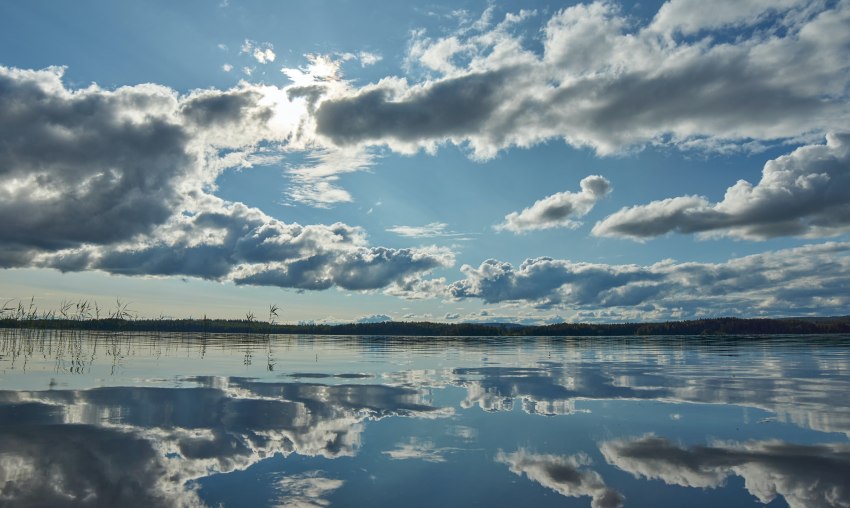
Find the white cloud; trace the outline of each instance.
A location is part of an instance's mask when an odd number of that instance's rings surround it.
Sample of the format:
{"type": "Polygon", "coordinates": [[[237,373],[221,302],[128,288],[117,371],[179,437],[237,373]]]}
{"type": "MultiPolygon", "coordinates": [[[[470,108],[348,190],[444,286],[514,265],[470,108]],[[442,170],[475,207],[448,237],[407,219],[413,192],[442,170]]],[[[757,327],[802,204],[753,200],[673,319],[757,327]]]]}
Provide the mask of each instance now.
{"type": "Polygon", "coordinates": [[[395,225],[391,228],[387,228],[386,231],[394,233],[404,237],[413,238],[427,238],[448,237],[455,238],[459,240],[463,240],[468,239],[469,234],[448,230],[448,224],[439,222],[433,222],[420,226],[411,226],[395,225]]]}
{"type": "Polygon", "coordinates": [[[232,71],[233,70],[233,66],[230,64],[226,63],[224,64],[223,64],[221,68],[223,71],[228,73],[232,71]]]}
{"type": "Polygon", "coordinates": [[[850,491],[846,479],[850,473],[850,448],[846,444],[802,445],[779,441],[723,442],[712,445],[685,448],[664,438],[649,435],[638,438],[609,441],[601,444],[600,449],[608,462],[637,477],[661,480],[668,484],[702,488],[714,488],[723,485],[727,477],[735,475],[743,478],[746,489],[762,503],[767,504],[781,495],[791,508],[831,508],[850,505],[850,491]]]}
{"type": "Polygon", "coordinates": [[[358,55],[358,60],[359,58],[362,67],[366,67],[374,65],[381,61],[384,58],[379,54],[371,52],[361,51],[358,55]]]}
{"type": "Polygon", "coordinates": [[[247,54],[253,57],[258,63],[263,64],[274,62],[276,58],[276,54],[273,50],[273,44],[267,42],[259,43],[253,40],[245,39],[240,49],[240,53],[247,54]]]}
{"type": "Polygon", "coordinates": [[[253,52],[253,56],[258,63],[262,64],[271,63],[276,59],[276,55],[271,47],[263,49],[255,48],[253,52]]]}
{"type": "MultiPolygon", "coordinates": [[[[662,319],[741,314],[741,308],[754,315],[783,315],[842,312],[850,300],[845,289],[850,283],[850,243],[825,243],[737,258],[721,263],[676,262],[668,260],[645,266],[584,263],[548,258],[528,259],[517,268],[509,263],[489,259],[476,268],[468,265],[460,267],[466,278],[449,285],[448,292],[456,298],[480,298],[486,303],[513,302],[529,303],[537,307],[609,312],[600,319],[662,319]]],[[[584,314],[581,318],[592,319],[592,315],[584,314]]]]}
{"type": "Polygon", "coordinates": [[[537,230],[559,227],[576,228],[582,224],[574,219],[585,215],[592,209],[596,202],[610,192],[610,182],[602,176],[592,175],[580,180],[581,192],[560,192],[537,201],[530,207],[526,208],[520,212],[513,212],[505,216],[505,222],[495,226],[495,230],[506,230],[516,233],[521,233],[531,230],[537,230]]]}
{"type": "Polygon", "coordinates": [[[700,233],[758,240],[781,236],[796,236],[813,237],[833,235],[850,230],[850,134],[827,134],[827,144],[802,146],[789,154],[767,162],[764,167],[761,180],[754,185],[742,179],[728,189],[722,201],[714,204],[699,196],[686,196],[667,199],[622,209],[596,224],[592,232],[598,236],[626,237],[639,240],[671,232],[688,233],[700,233]]]}
{"type": "Polygon", "coordinates": [[[652,23],[651,29],[666,33],[677,32],[689,35],[697,33],[701,31],[727,27],[752,25],[765,20],[768,15],[784,14],[792,8],[799,8],[813,3],[808,0],[716,0],[710,3],[702,2],[698,0],[668,0],[659,10],[652,23]]]}

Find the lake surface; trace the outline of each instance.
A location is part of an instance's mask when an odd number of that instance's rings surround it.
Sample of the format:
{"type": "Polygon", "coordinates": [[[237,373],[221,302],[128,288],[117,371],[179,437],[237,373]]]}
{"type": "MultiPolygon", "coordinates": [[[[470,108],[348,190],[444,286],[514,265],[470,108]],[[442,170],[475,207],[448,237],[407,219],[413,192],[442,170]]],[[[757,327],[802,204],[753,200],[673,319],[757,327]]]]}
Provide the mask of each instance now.
{"type": "Polygon", "coordinates": [[[850,336],[743,338],[413,338],[79,333],[0,330],[0,506],[389,506],[580,507],[736,506],[847,507],[850,497],[850,336]]]}

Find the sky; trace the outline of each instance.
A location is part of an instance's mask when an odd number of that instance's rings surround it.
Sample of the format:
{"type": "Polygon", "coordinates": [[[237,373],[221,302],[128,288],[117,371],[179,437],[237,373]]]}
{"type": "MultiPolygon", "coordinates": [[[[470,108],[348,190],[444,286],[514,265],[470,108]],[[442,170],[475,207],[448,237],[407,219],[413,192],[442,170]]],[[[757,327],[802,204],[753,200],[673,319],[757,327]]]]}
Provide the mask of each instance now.
{"type": "Polygon", "coordinates": [[[133,2],[31,0],[0,5],[0,299],[57,309],[65,301],[95,300],[106,309],[120,301],[141,317],[265,317],[270,305],[280,306],[278,322],[410,320],[525,323],[655,321],[727,316],[753,317],[850,315],[850,1],[750,0],[619,2],[403,2],[342,0],[133,2]]]}

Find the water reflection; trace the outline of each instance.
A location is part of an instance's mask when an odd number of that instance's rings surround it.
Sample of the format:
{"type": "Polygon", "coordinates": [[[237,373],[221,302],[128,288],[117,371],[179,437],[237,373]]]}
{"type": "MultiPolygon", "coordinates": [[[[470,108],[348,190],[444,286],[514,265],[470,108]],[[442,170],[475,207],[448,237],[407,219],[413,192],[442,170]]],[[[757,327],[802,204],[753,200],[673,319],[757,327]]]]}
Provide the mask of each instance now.
{"type": "MultiPolygon", "coordinates": [[[[376,385],[335,385],[257,382],[249,379],[191,378],[198,386],[189,388],[109,387],[84,390],[0,391],[0,485],[4,485],[0,500],[18,506],[90,505],[95,506],[178,506],[202,504],[192,488],[191,481],[211,474],[243,469],[269,456],[294,454],[332,458],[355,455],[360,446],[364,422],[390,417],[440,418],[452,414],[451,408],[437,408],[429,403],[427,393],[403,387],[376,385]]],[[[281,480],[282,487],[301,493],[282,496],[291,501],[337,484],[309,475],[299,482],[288,477],[281,480]]]]}
{"type": "Polygon", "coordinates": [[[607,487],[599,474],[588,467],[593,463],[585,453],[571,456],[561,456],[532,453],[525,449],[521,449],[516,452],[508,454],[501,451],[496,455],[496,460],[507,465],[512,472],[520,476],[525,475],[531,480],[560,494],[567,497],[591,497],[591,508],[619,508],[623,506],[624,496],[618,492],[607,487]]]}
{"type": "Polygon", "coordinates": [[[636,342],[619,339],[418,339],[121,334],[6,331],[0,332],[0,506],[186,506],[241,504],[213,497],[209,483],[235,473],[250,475],[259,466],[270,470],[253,481],[268,486],[268,496],[248,504],[319,506],[346,504],[433,506],[439,493],[415,495],[410,478],[439,478],[440,490],[463,489],[467,497],[440,501],[460,506],[476,501],[493,506],[641,506],[669,494],[668,504],[683,504],[675,490],[646,494],[638,485],[647,482],[703,489],[700,496],[722,491],[724,505],[744,504],[750,494],[763,503],[784,501],[791,507],[850,506],[850,402],[850,339],[842,337],[729,340],[661,339],[636,342]],[[745,488],[733,490],[730,478],[742,478],[745,488]]]}
{"type": "Polygon", "coordinates": [[[791,508],[812,508],[850,506],[850,444],[801,445],[778,441],[722,442],[711,445],[686,448],[667,439],[650,435],[643,437],[605,442],[601,446],[601,451],[608,462],[638,477],[661,480],[668,484],[687,487],[716,488],[723,485],[727,477],[735,475],[743,478],[747,490],[765,505],[781,495],[791,508]]]}

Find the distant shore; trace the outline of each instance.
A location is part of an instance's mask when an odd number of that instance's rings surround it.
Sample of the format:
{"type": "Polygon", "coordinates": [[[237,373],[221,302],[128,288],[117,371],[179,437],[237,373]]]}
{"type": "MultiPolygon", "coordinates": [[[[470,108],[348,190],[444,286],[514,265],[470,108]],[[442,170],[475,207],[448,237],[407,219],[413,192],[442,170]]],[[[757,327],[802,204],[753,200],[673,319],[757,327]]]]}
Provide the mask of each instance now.
{"type": "Polygon", "coordinates": [[[0,319],[0,328],[13,329],[52,329],[106,331],[275,334],[415,336],[610,336],[689,335],[762,335],[799,334],[829,334],[850,333],[850,316],[835,317],[753,318],[720,318],[678,321],[639,323],[565,323],[529,326],[510,323],[484,323],[382,322],[375,323],[325,324],[281,324],[252,320],[186,319],[128,319],[116,318],[94,319],[0,319]]]}

